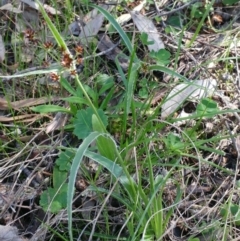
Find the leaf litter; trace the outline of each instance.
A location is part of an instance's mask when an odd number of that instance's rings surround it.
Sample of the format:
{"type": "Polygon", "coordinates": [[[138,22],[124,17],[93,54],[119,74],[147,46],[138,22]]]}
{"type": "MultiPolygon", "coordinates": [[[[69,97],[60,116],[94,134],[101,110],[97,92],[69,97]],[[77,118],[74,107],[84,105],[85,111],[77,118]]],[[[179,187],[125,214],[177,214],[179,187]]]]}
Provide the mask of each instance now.
{"type": "MultiPolygon", "coordinates": [[[[0,6],[0,11],[11,20],[14,15],[18,21],[14,22],[16,28],[11,33],[10,42],[6,42],[6,31],[0,34],[0,48],[1,76],[9,76],[1,89],[0,108],[1,112],[0,121],[3,127],[0,131],[0,139],[5,139],[3,151],[0,155],[1,162],[0,177],[2,184],[16,187],[18,193],[24,192],[24,180],[31,180],[27,185],[32,186],[34,182],[39,183],[35,187],[36,191],[26,199],[19,200],[1,191],[0,195],[10,200],[7,204],[17,212],[9,218],[0,216],[6,225],[13,223],[20,230],[27,230],[32,216],[43,221],[47,216],[49,228],[60,224],[64,225],[67,218],[65,209],[54,216],[46,212],[41,218],[37,211],[39,195],[50,185],[49,178],[52,174],[52,166],[58,156],[58,147],[65,147],[70,146],[74,148],[79,145],[79,140],[67,132],[62,130],[70,121],[70,117],[61,113],[44,115],[32,113],[28,107],[51,102],[67,107],[65,102],[60,99],[67,94],[57,88],[49,87],[49,77],[44,74],[30,78],[19,76],[14,82],[11,76],[22,70],[20,65],[24,62],[26,67],[30,69],[37,66],[42,66],[44,60],[54,66],[56,56],[49,56],[47,51],[39,50],[39,45],[52,38],[50,31],[45,28],[39,13],[37,4],[31,0],[17,1],[14,5],[6,2],[0,6]],[[7,65],[8,57],[5,46],[14,44],[16,48],[11,51],[20,50],[20,59],[14,59],[15,69],[6,69],[3,64],[7,65]],[[20,36],[29,28],[35,29],[35,41],[25,42],[20,36]],[[4,89],[10,86],[13,90],[12,99],[4,89]],[[32,137],[25,144],[18,140],[27,136],[32,137]],[[32,86],[41,81],[42,85],[33,90],[32,86]],[[33,213],[28,212],[24,209],[26,205],[33,213]],[[25,4],[25,8],[20,8],[20,2],[25,4]],[[15,144],[13,135],[19,138],[15,144]],[[20,131],[13,131],[15,125],[20,131]],[[15,179],[18,185],[14,185],[15,179]]],[[[171,61],[167,66],[189,79],[194,80],[188,83],[179,82],[177,78],[155,71],[151,73],[144,70],[144,65],[139,72],[139,83],[143,76],[149,76],[146,88],[149,92],[149,84],[157,83],[157,92],[151,106],[153,108],[161,107],[158,118],[166,119],[170,115],[174,115],[183,109],[189,112],[192,107],[188,102],[193,102],[194,109],[206,96],[216,100],[221,110],[239,108],[239,92],[237,88],[237,78],[240,72],[234,67],[238,48],[238,40],[234,41],[231,46],[230,53],[233,60],[229,69],[220,61],[214,63],[214,68],[201,66],[208,60],[219,59],[223,60],[227,55],[225,47],[227,42],[218,44],[220,36],[206,23],[191,47],[187,48],[187,43],[192,39],[194,30],[185,31],[181,39],[178,24],[188,20],[183,18],[193,14],[191,8],[178,9],[182,15],[171,13],[164,20],[165,28],[158,23],[157,18],[160,10],[154,5],[147,5],[146,1],[142,1],[131,10],[116,17],[125,31],[138,34],[146,32],[148,45],[132,41],[137,45],[136,54],[144,61],[149,61],[149,53],[143,49],[156,52],[162,49],[166,49],[175,54],[179,43],[183,43],[183,50],[179,52],[179,62],[175,65],[171,61]],[[234,80],[222,80],[221,76],[229,71],[234,80]],[[151,10],[155,13],[155,19],[144,13],[151,10]]],[[[173,206],[177,196],[178,183],[185,193],[185,199],[177,205],[177,211],[171,221],[176,223],[163,240],[172,240],[179,238],[186,240],[192,235],[201,238],[203,232],[214,240],[220,240],[222,223],[220,223],[218,233],[213,233],[205,226],[201,227],[197,226],[197,222],[211,224],[211,220],[221,219],[220,208],[224,209],[224,201],[230,197],[228,192],[233,191],[232,202],[238,204],[239,194],[232,184],[236,184],[239,175],[234,173],[238,166],[239,152],[239,138],[235,138],[239,131],[239,122],[235,114],[230,112],[224,118],[218,117],[209,121],[202,120],[199,134],[203,139],[197,139],[196,143],[201,149],[204,162],[198,172],[193,171],[197,164],[196,159],[184,157],[182,161],[184,176],[180,176],[177,172],[166,185],[163,191],[164,202],[166,206],[173,206]],[[208,145],[204,142],[204,137],[210,139],[218,134],[223,136],[231,132],[233,143],[226,137],[224,144],[220,143],[208,145]],[[208,133],[204,128],[209,126],[209,122],[213,124],[208,133]],[[223,168],[221,173],[215,166],[219,164],[223,168]],[[177,231],[185,232],[185,236],[180,235],[177,231]],[[217,150],[222,151],[225,155],[219,155],[217,150]],[[200,179],[196,177],[201,174],[200,179]],[[185,177],[189,177],[186,182],[185,177]]],[[[101,63],[98,67],[98,71],[115,76],[116,72],[112,64],[118,58],[120,65],[124,71],[128,71],[129,56],[125,56],[124,51],[121,45],[114,47],[117,39],[104,19],[103,15],[95,10],[91,10],[83,17],[78,16],[73,22],[68,22],[68,27],[61,30],[70,48],[74,50],[74,45],[81,43],[90,55],[94,55],[91,48],[91,44],[96,43],[95,49],[103,52],[114,46],[112,50],[99,57],[101,63]]],[[[78,194],[87,197],[74,202],[74,212],[78,213],[87,225],[89,219],[93,219],[101,200],[97,193],[91,191],[90,183],[84,174],[94,176],[99,170],[95,168],[87,167],[87,159],[83,170],[79,170],[79,175],[85,184],[78,194]]],[[[173,148],[177,146],[181,149],[184,145],[184,136],[178,133],[167,135],[175,128],[187,128],[192,124],[188,121],[168,128],[161,134],[166,136],[165,142],[173,148]],[[177,141],[182,141],[181,146],[177,141]]],[[[50,231],[39,224],[32,229],[31,240],[50,240],[52,235],[50,231]]],[[[125,210],[117,206],[115,210],[112,202],[106,207],[107,211],[114,210],[111,218],[115,228],[123,224],[121,215],[125,210]]],[[[228,26],[232,16],[227,20],[224,16],[220,22],[216,22],[216,13],[210,17],[210,25],[220,30],[224,22],[228,26]]],[[[57,9],[45,3],[44,7],[55,21],[54,15],[61,15],[64,11],[64,5],[57,9]]],[[[215,12],[231,15],[240,8],[237,4],[234,9],[230,10],[224,5],[219,7],[214,6],[215,12]]],[[[102,174],[96,183],[98,188],[106,188],[109,176],[102,174]]],[[[162,151],[164,147],[162,143],[152,143],[151,148],[157,153],[156,146],[162,151]]],[[[102,7],[113,13],[116,6],[101,3],[102,7]]],[[[90,73],[85,83],[93,85],[94,73],[90,73]]],[[[116,84],[115,95],[122,88],[121,81],[116,84]]],[[[236,227],[231,240],[239,235],[239,226],[236,227]]],[[[20,239],[14,227],[12,233],[15,241],[20,239]]],[[[134,98],[141,103],[142,99],[135,93],[134,98]]],[[[236,29],[227,32],[230,36],[236,33],[236,29]]],[[[65,76],[73,86],[70,74],[65,76]]],[[[234,18],[235,24],[239,24],[238,20],[234,18]]],[[[161,9],[168,9],[162,4],[161,9]]],[[[157,164],[155,172],[159,173],[157,164]]],[[[179,8],[180,3],[173,7],[179,8]]],[[[107,96],[101,96],[102,100],[107,96]]],[[[195,123],[192,127],[197,128],[195,123]]],[[[100,216],[102,222],[104,217],[100,216]]],[[[7,209],[6,213],[11,214],[7,209]]],[[[24,236],[24,231],[20,233],[24,236]]]]}

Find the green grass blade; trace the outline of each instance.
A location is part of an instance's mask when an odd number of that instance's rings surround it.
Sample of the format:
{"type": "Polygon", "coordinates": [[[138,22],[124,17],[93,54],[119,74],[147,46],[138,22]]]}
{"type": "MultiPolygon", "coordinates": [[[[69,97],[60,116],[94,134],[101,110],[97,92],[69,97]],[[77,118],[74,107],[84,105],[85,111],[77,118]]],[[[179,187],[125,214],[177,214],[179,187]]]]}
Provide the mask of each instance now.
{"type": "Polygon", "coordinates": [[[98,138],[101,134],[96,132],[92,132],[94,133],[89,134],[89,136],[84,139],[82,143],[79,147],[76,152],[76,154],[72,162],[72,164],[70,172],[68,187],[67,199],[67,203],[68,223],[68,228],[70,241],[73,241],[72,224],[72,204],[74,193],[75,186],[75,182],[78,170],[84,156],[87,151],[88,148],[91,143],[98,138]]]}
{"type": "Polygon", "coordinates": [[[187,48],[190,48],[192,44],[196,39],[200,31],[204,24],[203,24],[206,18],[211,10],[213,5],[215,2],[215,0],[212,0],[211,2],[207,4],[207,6],[206,10],[203,15],[201,20],[200,21],[196,30],[192,38],[187,46],[187,48]]]}
{"type": "Polygon", "coordinates": [[[38,2],[40,12],[42,13],[43,17],[45,20],[48,26],[48,27],[52,33],[59,46],[65,49],[66,50],[68,50],[68,48],[65,42],[55,26],[52,22],[41,3],[39,0],[36,0],[37,4],[38,2]]]}
{"type": "Polygon", "coordinates": [[[147,68],[151,71],[155,70],[160,71],[173,76],[180,79],[181,80],[188,82],[190,81],[185,77],[170,69],[166,67],[158,65],[152,65],[147,68]]]}
{"type": "Polygon", "coordinates": [[[61,77],[60,80],[61,85],[70,93],[74,96],[77,96],[77,94],[75,90],[66,78],[61,77]]]}
{"type": "Polygon", "coordinates": [[[90,151],[86,151],[85,156],[86,156],[91,159],[98,163],[108,170],[116,179],[121,177],[124,173],[122,167],[119,166],[119,165],[105,157],[101,155],[90,151]]]}
{"type": "Polygon", "coordinates": [[[57,112],[71,113],[71,111],[63,107],[56,105],[42,105],[38,106],[30,108],[33,111],[42,113],[57,112]]]}
{"type": "Polygon", "coordinates": [[[129,69],[128,81],[127,86],[127,92],[125,98],[126,109],[125,112],[127,114],[129,114],[131,105],[133,100],[134,89],[138,73],[139,67],[140,69],[140,63],[133,63],[132,61],[132,65],[129,69]]]}
{"type": "Polygon", "coordinates": [[[61,99],[70,103],[83,104],[87,105],[88,104],[86,100],[83,98],[75,96],[71,96],[69,97],[61,98],[61,99]]]}
{"type": "Polygon", "coordinates": [[[18,74],[16,74],[9,76],[10,75],[6,76],[1,76],[0,74],[0,78],[2,78],[8,80],[10,79],[23,77],[35,75],[46,74],[54,72],[59,72],[60,68],[58,65],[57,67],[47,68],[49,69],[44,69],[44,68],[40,70],[31,71],[26,73],[18,74]]]}
{"type": "MultiPolygon", "coordinates": [[[[97,144],[98,150],[100,153],[102,155],[113,161],[115,160],[117,156],[116,153],[116,145],[112,139],[110,137],[106,136],[99,136],[97,140],[97,144]]],[[[104,133],[105,131],[106,130],[102,129],[101,124],[99,121],[99,120],[96,115],[93,114],[92,117],[92,121],[93,131],[98,131],[96,132],[104,133]]]]}

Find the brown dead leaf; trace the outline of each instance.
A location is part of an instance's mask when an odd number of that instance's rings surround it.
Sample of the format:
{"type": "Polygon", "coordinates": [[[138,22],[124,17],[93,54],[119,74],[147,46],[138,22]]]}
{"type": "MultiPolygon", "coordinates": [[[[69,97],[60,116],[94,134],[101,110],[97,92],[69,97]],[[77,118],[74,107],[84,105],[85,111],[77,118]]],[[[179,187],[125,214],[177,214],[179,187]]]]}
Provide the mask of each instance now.
{"type": "Polygon", "coordinates": [[[164,87],[165,88],[157,89],[154,93],[154,95],[151,101],[151,106],[156,106],[159,101],[162,100],[168,90],[168,88],[164,87]]]}
{"type": "MultiPolygon", "coordinates": [[[[93,9],[84,16],[83,21],[85,23],[87,23],[95,18],[99,13],[97,9],[93,9]]],[[[99,4],[99,6],[100,6],[109,12],[113,9],[113,6],[112,6],[108,4],[99,4]]]]}
{"type": "Polygon", "coordinates": [[[46,128],[46,133],[49,133],[64,126],[67,120],[68,115],[67,115],[64,113],[58,112],[52,121],[46,128]]]}
{"type": "MultiPolygon", "coordinates": [[[[121,26],[128,22],[132,18],[130,13],[125,13],[127,14],[122,14],[121,16],[116,19],[116,20],[121,26]]],[[[138,12],[142,11],[147,1],[145,0],[140,2],[139,3],[139,4],[136,2],[133,4],[137,4],[139,5],[137,5],[131,10],[134,11],[138,12]]],[[[109,24],[106,26],[108,27],[111,25],[109,24]]]]}
{"type": "Polygon", "coordinates": [[[18,121],[25,122],[30,122],[34,120],[31,118],[39,119],[43,117],[43,115],[37,114],[25,114],[27,115],[22,115],[11,117],[0,116],[0,122],[14,122],[12,121],[16,122],[18,121]]]}
{"type": "Polygon", "coordinates": [[[91,20],[84,26],[82,31],[81,32],[79,36],[81,40],[81,42],[85,42],[88,43],[92,41],[94,37],[95,36],[96,36],[102,26],[104,20],[104,16],[102,14],[98,14],[95,18],[91,20]]]}
{"type": "MultiPolygon", "coordinates": [[[[104,16],[95,9],[94,9],[88,13],[83,19],[82,23],[81,24],[81,31],[79,36],[81,40],[81,43],[86,44],[87,44],[92,41],[93,41],[94,37],[97,35],[99,31],[102,26],[104,20],[104,16]]],[[[109,12],[113,9],[113,6],[105,4],[100,4],[100,6],[109,12]]]]}
{"type": "Polygon", "coordinates": [[[156,52],[161,49],[164,49],[164,44],[160,37],[159,31],[158,31],[153,22],[153,21],[138,12],[134,11],[131,11],[131,16],[133,20],[133,21],[140,32],[141,33],[146,33],[148,36],[148,41],[153,43],[149,45],[148,46],[149,51],[154,51],[156,52]]]}
{"type": "Polygon", "coordinates": [[[8,101],[3,98],[0,97],[0,110],[7,110],[13,108],[14,109],[11,104],[12,103],[8,101]]]}
{"type": "Polygon", "coordinates": [[[0,10],[5,10],[10,12],[17,13],[17,14],[23,12],[19,9],[14,7],[11,3],[8,3],[6,4],[1,7],[0,6],[0,10]]]}
{"type": "Polygon", "coordinates": [[[41,97],[43,98],[33,98],[17,101],[16,102],[12,102],[12,106],[15,108],[20,108],[29,107],[42,104],[47,103],[51,101],[56,101],[62,99],[59,97],[51,97],[51,99],[50,99],[46,97],[41,97]]]}
{"type": "MultiPolygon", "coordinates": [[[[47,4],[43,4],[43,8],[49,13],[53,15],[57,15],[61,14],[61,12],[52,7],[47,4]]],[[[28,5],[32,8],[39,11],[39,5],[33,1],[31,0],[22,0],[20,1],[28,5]]]]}
{"type": "MultiPolygon", "coordinates": [[[[98,43],[98,49],[103,52],[109,49],[114,46],[114,42],[113,44],[111,40],[106,34],[100,34],[98,35],[100,40],[98,43]]],[[[107,58],[111,60],[115,61],[116,56],[122,53],[120,49],[117,47],[114,48],[114,49],[106,53],[107,58]]],[[[123,57],[121,56],[118,57],[118,58],[120,66],[121,66],[124,71],[127,71],[129,65],[129,61],[123,57]]]]}
{"type": "Polygon", "coordinates": [[[13,109],[20,111],[20,108],[29,107],[41,104],[47,103],[51,101],[56,101],[60,99],[60,97],[52,97],[51,99],[44,97],[40,98],[33,98],[21,100],[20,101],[10,102],[4,99],[5,98],[0,98],[0,110],[7,110],[12,108],[13,109]]]}

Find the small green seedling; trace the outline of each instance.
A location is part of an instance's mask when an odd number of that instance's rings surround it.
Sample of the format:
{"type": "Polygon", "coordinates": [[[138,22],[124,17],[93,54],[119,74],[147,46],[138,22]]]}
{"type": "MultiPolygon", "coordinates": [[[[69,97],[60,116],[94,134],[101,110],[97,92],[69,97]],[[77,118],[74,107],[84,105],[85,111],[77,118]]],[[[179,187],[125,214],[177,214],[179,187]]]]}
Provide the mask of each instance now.
{"type": "Polygon", "coordinates": [[[160,49],[160,50],[156,52],[152,51],[150,53],[150,57],[151,57],[156,60],[157,64],[163,66],[165,66],[170,63],[170,59],[171,55],[170,52],[164,49],[160,49]]]}

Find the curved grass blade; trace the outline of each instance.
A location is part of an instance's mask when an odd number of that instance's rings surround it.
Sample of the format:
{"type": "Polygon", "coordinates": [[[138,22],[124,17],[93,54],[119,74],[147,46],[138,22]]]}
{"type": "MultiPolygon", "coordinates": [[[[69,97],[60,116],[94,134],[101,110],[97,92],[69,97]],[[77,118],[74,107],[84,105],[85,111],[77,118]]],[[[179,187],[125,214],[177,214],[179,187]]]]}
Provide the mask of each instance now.
{"type": "Polygon", "coordinates": [[[158,65],[152,65],[147,69],[152,70],[157,70],[173,76],[180,79],[181,80],[188,82],[190,81],[185,77],[170,69],[166,67],[158,65]]]}
{"type": "MultiPolygon", "coordinates": [[[[102,136],[102,133],[94,132],[92,132],[92,133],[88,135],[89,136],[85,138],[82,143],[79,147],[76,152],[76,154],[72,162],[69,179],[68,187],[67,200],[68,225],[69,235],[70,241],[73,241],[72,226],[72,204],[74,193],[75,182],[78,170],[84,156],[86,155],[90,155],[93,157],[95,156],[89,152],[87,152],[87,150],[90,144],[94,141],[100,136],[102,136]]],[[[120,173],[122,172],[121,168],[114,163],[103,157],[102,157],[100,161],[100,165],[102,161],[102,163],[115,177],[119,177],[120,173]]],[[[95,159],[99,161],[99,157],[95,159]]]]}
{"type": "Polygon", "coordinates": [[[9,80],[15,78],[24,77],[34,75],[46,74],[48,73],[57,72],[61,69],[58,67],[54,67],[50,69],[44,69],[32,71],[26,73],[18,74],[17,73],[13,75],[9,76],[0,76],[0,78],[2,78],[6,80],[9,80]]]}

